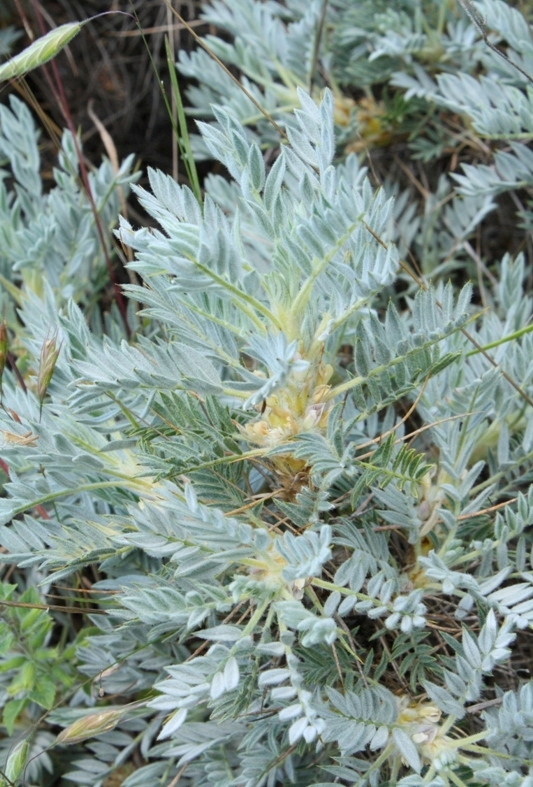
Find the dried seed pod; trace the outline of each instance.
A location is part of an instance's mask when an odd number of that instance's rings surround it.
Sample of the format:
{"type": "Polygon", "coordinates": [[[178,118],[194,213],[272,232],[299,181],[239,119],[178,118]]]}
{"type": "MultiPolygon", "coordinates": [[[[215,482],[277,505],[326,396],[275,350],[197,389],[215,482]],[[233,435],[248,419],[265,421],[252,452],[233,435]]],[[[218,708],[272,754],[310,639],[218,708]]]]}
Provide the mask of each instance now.
{"type": "Polygon", "coordinates": [[[101,734],[114,728],[124,714],[124,710],[111,709],[92,714],[79,719],[64,729],[57,737],[55,743],[58,744],[74,744],[101,734]]]}
{"type": "Polygon", "coordinates": [[[109,731],[114,728],[119,721],[127,714],[135,709],[146,705],[146,701],[140,701],[127,704],[120,708],[114,708],[106,709],[79,719],[64,729],[56,738],[55,745],[60,744],[68,745],[77,743],[109,731]]]}
{"type": "Polygon", "coordinates": [[[50,339],[46,339],[42,348],[40,357],[37,388],[38,396],[41,408],[54,371],[61,347],[57,345],[56,335],[50,339]]]}

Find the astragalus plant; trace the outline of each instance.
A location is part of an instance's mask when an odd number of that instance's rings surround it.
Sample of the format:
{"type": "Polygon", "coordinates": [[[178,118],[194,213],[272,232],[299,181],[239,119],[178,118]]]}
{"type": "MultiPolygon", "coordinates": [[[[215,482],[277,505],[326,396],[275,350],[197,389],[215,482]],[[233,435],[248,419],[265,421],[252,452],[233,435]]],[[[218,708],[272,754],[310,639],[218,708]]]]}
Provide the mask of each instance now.
{"type": "MultiPolygon", "coordinates": [[[[202,4],[201,18],[211,26],[202,42],[240,78],[240,85],[202,48],[179,54],[178,72],[195,82],[186,89],[193,116],[213,119],[212,104],[224,104],[265,149],[280,141],[277,133],[250,99],[251,95],[282,126],[291,122],[293,108],[298,107],[297,88],[305,90],[318,102],[325,86],[333,90],[338,148],[358,152],[408,142],[413,156],[428,161],[475,141],[467,128],[448,113],[439,112],[427,94],[436,76],[460,73],[475,74],[483,67],[487,49],[480,33],[457,2],[426,0],[328,0],[287,0],[283,3],[257,0],[214,0],[202,4]],[[404,92],[415,84],[419,90],[404,92]]],[[[481,13],[491,10],[492,21],[511,10],[496,0],[486,0],[481,13]]],[[[208,153],[201,140],[196,140],[198,152],[208,153]]]]}
{"type": "MultiPolygon", "coordinates": [[[[503,250],[520,245],[520,223],[487,217],[497,206],[496,194],[512,191],[512,200],[521,207],[529,228],[532,220],[527,204],[533,168],[527,147],[532,125],[527,77],[488,47],[481,35],[484,30],[492,44],[526,72],[531,72],[531,29],[524,14],[500,0],[485,0],[475,5],[427,0],[386,2],[342,0],[276,3],[256,0],[216,0],[202,5],[202,16],[219,35],[206,35],[202,41],[241,78],[234,81],[200,46],[190,54],[180,50],[178,72],[188,79],[187,95],[193,116],[213,120],[213,104],[223,104],[246,128],[263,152],[278,145],[279,134],[249,98],[257,100],[283,128],[294,123],[293,109],[298,106],[298,85],[318,102],[325,86],[333,87],[338,157],[355,152],[371,167],[370,181],[396,196],[390,237],[396,239],[402,256],[415,259],[420,271],[431,278],[478,279],[481,258],[493,269],[503,250]],[[473,13],[478,13],[483,26],[475,25],[473,13]]],[[[195,140],[195,149],[211,156],[204,142],[195,140]]],[[[232,196],[224,205],[231,209],[232,196]]]]}
{"type": "Polygon", "coordinates": [[[70,134],[65,132],[59,149],[57,166],[53,170],[53,183],[48,189],[41,176],[42,163],[39,148],[39,134],[30,110],[22,101],[12,96],[10,106],[0,105],[0,275],[2,316],[16,335],[24,330],[13,309],[32,297],[43,298],[45,290],[58,309],[72,299],[82,307],[89,321],[98,329],[102,319],[96,308],[98,298],[109,284],[109,272],[105,261],[114,255],[112,229],[131,181],[137,179],[132,173],[133,156],[129,156],[115,171],[109,159],[89,173],[89,182],[105,245],[104,251],[96,225],[95,215],[86,191],[80,183],[78,152],[70,134]]]}
{"type": "Polygon", "coordinates": [[[21,305],[29,352],[53,335],[60,350],[45,396],[22,391],[7,368],[3,376],[2,453],[11,475],[0,503],[2,558],[59,587],[81,575],[91,583],[90,622],[77,651],[77,670],[88,679],[70,700],[36,725],[63,725],[56,746],[72,745],[56,760],[57,774],[80,785],[246,785],[531,785],[533,685],[521,672],[533,611],[533,577],[531,561],[533,422],[531,415],[532,342],[524,327],[533,308],[523,291],[524,261],[505,259],[489,312],[477,313],[469,286],[456,295],[450,286],[421,287],[413,299],[397,297],[394,285],[401,263],[386,231],[393,204],[372,187],[353,157],[334,167],[333,98],[327,91],[320,107],[300,90],[294,125],[268,173],[260,150],[228,112],[216,110],[221,130],[201,125],[205,143],[233,177],[237,207],[228,218],[211,195],[199,204],[191,191],[160,172],[150,172],[151,191],[136,189],[140,202],[161,228],[136,230],[124,219],[117,235],[137,253],[131,267],[143,281],[127,291],[143,307],[142,332],[128,342],[94,336],[74,303],[56,311],[47,294],[21,305]]]}

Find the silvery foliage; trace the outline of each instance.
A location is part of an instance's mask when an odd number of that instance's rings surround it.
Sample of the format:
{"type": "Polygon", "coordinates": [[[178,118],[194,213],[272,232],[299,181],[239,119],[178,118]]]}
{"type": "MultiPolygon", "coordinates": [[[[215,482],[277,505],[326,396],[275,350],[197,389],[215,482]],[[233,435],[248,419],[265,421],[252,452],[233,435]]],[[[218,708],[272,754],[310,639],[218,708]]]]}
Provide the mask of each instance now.
{"type": "Polygon", "coordinates": [[[9,55],[13,44],[20,36],[22,33],[11,26],[1,28],[0,33],[0,57],[5,58],[9,55]]]}
{"type": "MultiPolygon", "coordinates": [[[[298,106],[297,85],[308,91],[312,83],[316,101],[325,84],[335,84],[336,131],[339,150],[366,133],[358,118],[358,106],[350,97],[354,89],[386,82],[405,100],[399,115],[416,118],[405,129],[415,129],[410,145],[416,156],[427,159],[440,154],[446,145],[457,145],[452,136],[435,138],[428,132],[427,113],[435,101],[444,108],[462,111],[493,99],[494,85],[485,96],[473,74],[492,61],[479,33],[461,10],[453,10],[451,5],[423,1],[386,3],[340,1],[328,2],[318,55],[318,66],[313,74],[314,52],[323,6],[322,0],[305,3],[294,0],[283,4],[253,0],[221,0],[204,5],[203,18],[233,38],[232,42],[210,34],[204,40],[218,58],[241,73],[243,85],[280,125],[291,124],[292,110],[298,106]],[[435,72],[439,86],[447,85],[448,101],[436,98],[435,72]],[[476,101],[462,100],[458,108],[458,98],[477,92],[476,101]],[[462,82],[472,86],[466,92],[462,82]],[[421,126],[417,116],[426,118],[421,126]]],[[[435,278],[466,267],[472,277],[477,275],[471,241],[484,218],[496,207],[494,196],[502,190],[520,187],[533,164],[526,146],[520,145],[519,161],[508,153],[498,153],[513,174],[503,187],[500,176],[490,167],[491,186],[487,188],[485,168],[474,167],[465,182],[442,175],[434,191],[428,190],[423,200],[414,189],[403,190],[394,182],[384,183],[388,196],[397,196],[388,236],[397,243],[400,254],[414,253],[423,272],[435,278]]],[[[247,96],[202,48],[189,53],[180,52],[178,72],[198,82],[186,91],[195,117],[214,118],[213,105],[223,104],[248,130],[247,135],[264,148],[279,143],[278,133],[247,96]]],[[[500,10],[499,0],[487,0],[481,12],[496,20],[509,13],[520,16],[516,10],[500,10]]],[[[193,141],[198,155],[210,155],[208,148],[198,137],[193,141]]],[[[231,210],[235,200],[224,203],[231,210]]],[[[514,39],[523,39],[519,29],[514,39]]]]}
{"type": "MultiPolygon", "coordinates": [[[[298,103],[296,88],[307,88],[312,63],[316,30],[320,18],[322,4],[320,0],[313,0],[305,5],[295,0],[283,5],[277,2],[259,3],[252,0],[239,0],[234,5],[221,1],[205,7],[202,14],[203,19],[234,36],[234,42],[230,44],[219,37],[210,35],[205,39],[211,50],[227,65],[236,66],[243,75],[242,83],[252,96],[283,125],[298,103]]],[[[179,73],[199,81],[199,85],[188,87],[187,95],[196,117],[213,118],[212,106],[222,104],[245,126],[256,127],[255,139],[270,146],[279,144],[279,135],[239,87],[202,48],[189,53],[182,50],[179,57],[179,73]]],[[[198,155],[212,155],[200,137],[194,137],[195,149],[198,155]]]]}
{"type": "Polygon", "coordinates": [[[530,24],[520,12],[501,0],[480,0],[474,4],[493,43],[508,57],[507,61],[488,48],[477,54],[484,71],[479,77],[471,68],[463,68],[457,73],[443,73],[433,79],[420,69],[412,76],[399,71],[391,79],[392,84],[406,89],[406,98],[417,96],[470,118],[474,130],[483,140],[506,141],[506,150],[496,148],[492,164],[462,164],[463,174],[454,175],[460,193],[468,197],[495,195],[507,191],[531,187],[533,183],[533,158],[527,142],[533,131],[533,96],[531,80],[533,73],[533,47],[530,24]]]}
{"type": "MultiPolygon", "coordinates": [[[[124,787],[182,779],[192,785],[272,785],[286,781],[323,782],[324,772],[362,786],[409,773],[403,784],[446,784],[456,763],[456,740],[445,734],[483,694],[486,676],[511,659],[513,644],[533,618],[533,572],[529,527],[533,522],[533,493],[527,489],[533,455],[533,418],[522,397],[502,375],[502,369],[531,393],[533,369],[530,334],[497,344],[529,321],[533,304],[523,293],[524,261],[505,259],[489,311],[468,328],[480,344],[492,346],[497,369],[460,332],[472,311],[469,286],[456,295],[450,285],[419,292],[402,310],[388,301],[398,269],[398,255],[386,232],[393,206],[352,160],[336,168],[331,93],[318,105],[302,92],[288,139],[268,173],[260,150],[230,113],[217,108],[219,128],[201,125],[206,146],[228,169],[235,183],[219,193],[236,195],[237,207],[228,216],[211,192],[200,207],[191,192],[160,172],[150,172],[151,191],[135,188],[140,201],[161,229],[135,229],[123,218],[118,235],[137,252],[132,266],[144,283],[127,289],[144,307],[145,335],[128,342],[91,333],[74,301],[59,307],[49,283],[22,302],[23,342],[35,359],[45,338],[56,331],[62,348],[42,411],[33,390],[23,394],[10,370],[4,371],[1,451],[11,471],[0,506],[1,559],[59,582],[86,566],[97,565],[102,579],[93,586],[107,615],[91,615],[93,627],[78,648],[79,671],[93,682],[94,693],[80,690],[50,721],[65,726],[107,695],[152,698],[147,708],[101,738],[82,745],[68,776],[80,784],[102,785],[138,745],[147,763],[125,778],[124,787]],[[423,431],[411,436],[393,405],[401,400],[416,405],[423,431]],[[443,608],[459,636],[442,640],[428,659],[443,608]],[[483,512],[521,484],[522,492],[495,515],[483,512]],[[353,357],[342,366],[337,359],[347,345],[353,357]],[[417,704],[409,694],[430,698],[417,704]]],[[[494,767],[513,779],[514,733],[498,738],[492,714],[484,720],[491,748],[481,757],[468,736],[463,740],[462,763],[479,770],[471,783],[490,783],[494,767]]],[[[526,714],[529,688],[505,701],[504,710],[521,701],[526,714]]],[[[528,735],[517,744],[521,757],[533,757],[528,735]]]]}
{"type": "MultiPolygon", "coordinates": [[[[26,293],[41,295],[43,286],[52,287],[59,308],[72,298],[85,306],[93,296],[90,292],[101,288],[107,277],[106,267],[90,203],[80,186],[78,156],[71,136],[65,131],[59,156],[58,167],[54,169],[54,186],[46,193],[41,177],[41,162],[38,144],[39,136],[31,113],[23,102],[12,96],[9,107],[0,105],[0,229],[2,240],[0,255],[0,279],[3,288],[2,301],[2,314],[13,310],[13,301],[19,304],[26,293]]],[[[126,158],[118,172],[114,174],[110,161],[105,161],[88,176],[98,212],[111,250],[110,228],[114,225],[120,204],[119,195],[120,189],[127,191],[133,178],[131,172],[133,156],[126,158]]]]}
{"type": "MultiPolygon", "coordinates": [[[[51,338],[58,312],[74,299],[84,306],[94,328],[101,333],[103,320],[91,308],[92,301],[107,281],[106,265],[88,198],[80,186],[76,151],[70,134],[64,134],[52,183],[43,183],[41,172],[42,164],[39,149],[39,135],[33,118],[25,104],[11,96],[9,105],[0,105],[0,270],[2,315],[7,324],[8,346],[19,364],[20,375],[27,376],[27,358],[36,373],[43,341],[51,338]],[[29,326],[30,321],[19,316],[25,307],[30,315],[36,308],[40,324],[50,326],[52,333],[35,333],[29,326]]],[[[129,158],[116,174],[108,160],[90,172],[89,177],[110,254],[112,254],[112,231],[120,204],[120,191],[127,196],[130,183],[136,179],[131,172],[133,158],[129,158]]],[[[54,769],[53,760],[47,752],[55,737],[49,730],[41,729],[32,737],[24,773],[27,783],[41,784],[54,769]]],[[[26,707],[22,723],[16,726],[13,737],[3,735],[0,744],[0,767],[2,771],[22,728],[38,722],[43,708],[33,703],[26,707]]],[[[11,573],[12,581],[18,584],[19,592],[44,581],[43,594],[51,588],[41,572],[26,569],[11,573]]],[[[16,673],[9,669],[9,654],[3,654],[0,687],[0,703],[3,709],[12,699],[11,684],[16,673]]],[[[2,445],[8,440],[15,441],[23,433],[16,419],[18,405],[14,405],[12,424],[2,436],[2,445]]],[[[8,43],[17,37],[10,28],[0,40],[8,43]]],[[[30,389],[34,389],[33,372],[26,378],[30,389]]],[[[11,478],[16,478],[16,460],[10,466],[11,478]]],[[[34,401],[30,409],[35,416],[34,401]]],[[[27,404],[24,394],[20,403],[27,404]]]]}
{"type": "Polygon", "coordinates": [[[484,718],[487,725],[488,735],[487,740],[490,742],[498,738],[503,751],[509,754],[511,767],[519,771],[524,760],[528,758],[528,744],[533,736],[533,697],[532,686],[529,682],[517,692],[508,692],[503,695],[501,705],[494,708],[488,709],[484,712],[484,718]]]}
{"type": "MultiPolygon", "coordinates": [[[[318,50],[320,68],[316,70],[315,49],[324,4],[320,0],[304,3],[294,0],[284,3],[249,0],[216,0],[204,6],[202,18],[233,38],[232,44],[214,35],[205,36],[205,42],[224,63],[239,68],[246,89],[283,125],[295,104],[297,86],[307,88],[315,80],[325,80],[325,84],[360,87],[388,81],[401,65],[405,76],[423,74],[425,79],[424,62],[438,63],[443,70],[475,71],[484,46],[474,27],[464,18],[425,0],[412,3],[399,0],[392,6],[387,3],[364,2],[355,4],[347,0],[334,0],[327,4],[324,26],[318,50]]],[[[272,130],[246,96],[203,49],[191,53],[181,52],[178,67],[181,74],[198,80],[199,86],[188,88],[188,96],[196,115],[212,117],[212,104],[224,103],[244,125],[254,125],[263,142],[272,139],[272,130]]]]}
{"type": "MultiPolygon", "coordinates": [[[[420,270],[428,277],[445,279],[458,271],[466,271],[474,278],[479,258],[473,248],[473,241],[482,223],[497,207],[497,201],[491,193],[462,194],[449,177],[441,174],[433,191],[429,189],[421,200],[410,188],[401,190],[398,184],[387,182],[384,186],[388,194],[395,196],[394,212],[389,231],[396,244],[403,259],[412,254],[418,262],[420,270]]],[[[405,276],[406,283],[412,288],[412,279],[405,276]]]]}
{"type": "Polygon", "coordinates": [[[457,8],[425,0],[414,2],[399,1],[392,3],[366,1],[355,4],[347,0],[337,0],[332,4],[336,12],[330,15],[331,33],[327,61],[341,85],[369,86],[387,82],[397,74],[425,76],[426,70],[450,72],[457,70],[469,72],[475,71],[483,48],[476,30],[457,8]]]}

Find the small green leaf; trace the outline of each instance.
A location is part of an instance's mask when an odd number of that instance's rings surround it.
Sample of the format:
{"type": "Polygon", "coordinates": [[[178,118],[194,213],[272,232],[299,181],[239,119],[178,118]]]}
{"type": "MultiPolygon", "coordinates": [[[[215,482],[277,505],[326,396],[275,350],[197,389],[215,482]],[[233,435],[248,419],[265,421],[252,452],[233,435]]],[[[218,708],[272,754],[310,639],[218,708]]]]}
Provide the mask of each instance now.
{"type": "Polygon", "coordinates": [[[69,686],[72,684],[73,678],[71,674],[69,674],[68,667],[68,660],[64,657],[61,663],[54,666],[51,671],[51,676],[56,680],[56,685],[61,684],[65,686],[69,686]]]}
{"type": "Polygon", "coordinates": [[[36,674],[35,665],[31,662],[25,660],[25,662],[17,677],[13,680],[8,689],[9,694],[13,696],[14,695],[21,691],[30,691],[34,686],[36,674]]]}
{"type": "Polygon", "coordinates": [[[420,773],[421,768],[421,764],[418,752],[415,745],[407,733],[403,730],[399,728],[394,729],[392,734],[397,750],[405,761],[415,772],[420,773]]]}
{"type": "MultiPolygon", "coordinates": [[[[37,591],[34,587],[28,587],[20,597],[20,601],[29,604],[41,604],[42,600],[37,591]]],[[[28,610],[24,610],[23,608],[20,608],[21,613],[24,615],[28,615],[28,610]]]]}
{"type": "Polygon", "coordinates": [[[39,649],[34,652],[33,656],[36,661],[52,661],[57,659],[58,652],[56,647],[52,648],[48,648],[44,647],[39,649]]]}
{"type": "Polygon", "coordinates": [[[10,600],[12,598],[14,590],[16,590],[17,586],[16,584],[11,585],[4,583],[0,583],[0,599],[6,600],[10,600]]]}
{"type": "Polygon", "coordinates": [[[13,783],[21,777],[26,763],[29,747],[29,740],[26,738],[18,743],[11,752],[8,758],[5,768],[5,775],[8,780],[13,783]]]}
{"type": "MultiPolygon", "coordinates": [[[[19,655],[0,663],[0,673],[4,672],[21,667],[26,662],[26,657],[22,655],[19,655]]],[[[1,652],[0,655],[4,655],[1,652]]]]}
{"type": "Polygon", "coordinates": [[[20,699],[18,700],[12,700],[7,702],[4,707],[2,721],[7,730],[8,735],[12,735],[15,725],[16,720],[19,715],[27,703],[27,699],[20,699]]]}
{"type": "Polygon", "coordinates": [[[21,631],[27,631],[38,620],[41,615],[43,615],[43,611],[39,609],[32,609],[27,612],[22,619],[21,624],[21,631]]]}
{"type": "MultiPolygon", "coordinates": [[[[7,653],[11,646],[14,638],[12,633],[9,628],[6,624],[0,623],[0,656],[3,656],[7,653]]],[[[0,667],[1,670],[1,664],[0,667]]]]}
{"type": "Polygon", "coordinates": [[[52,708],[54,702],[56,691],[55,685],[48,677],[40,676],[29,696],[30,699],[42,707],[48,710],[52,708]]]}

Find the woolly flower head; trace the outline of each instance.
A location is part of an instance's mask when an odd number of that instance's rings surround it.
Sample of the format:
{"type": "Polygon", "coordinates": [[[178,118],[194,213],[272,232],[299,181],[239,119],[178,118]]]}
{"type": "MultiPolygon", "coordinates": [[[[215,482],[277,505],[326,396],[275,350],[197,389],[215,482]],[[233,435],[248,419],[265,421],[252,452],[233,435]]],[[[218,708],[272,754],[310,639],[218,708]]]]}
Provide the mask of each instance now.
{"type": "Polygon", "coordinates": [[[316,367],[310,366],[305,374],[293,373],[287,379],[284,386],[279,388],[265,399],[259,410],[263,410],[259,419],[247,424],[242,429],[243,434],[250,442],[269,448],[274,447],[303,432],[325,429],[331,405],[326,399],[330,387],[327,383],[333,373],[331,365],[319,363],[316,367]]]}
{"type": "Polygon", "coordinates": [[[423,763],[433,765],[438,771],[451,764],[456,760],[457,753],[455,741],[444,733],[440,724],[441,710],[432,702],[423,702],[413,703],[408,696],[404,695],[398,699],[399,709],[398,723],[409,736],[415,745],[423,763]]]}

